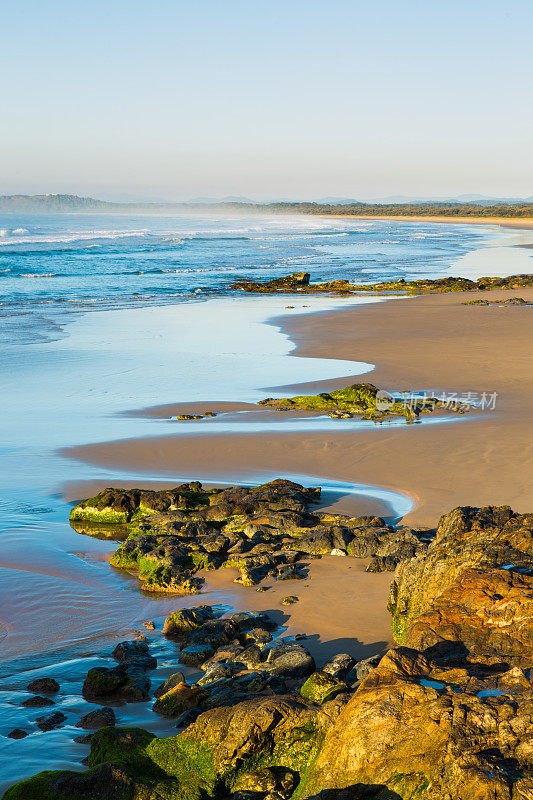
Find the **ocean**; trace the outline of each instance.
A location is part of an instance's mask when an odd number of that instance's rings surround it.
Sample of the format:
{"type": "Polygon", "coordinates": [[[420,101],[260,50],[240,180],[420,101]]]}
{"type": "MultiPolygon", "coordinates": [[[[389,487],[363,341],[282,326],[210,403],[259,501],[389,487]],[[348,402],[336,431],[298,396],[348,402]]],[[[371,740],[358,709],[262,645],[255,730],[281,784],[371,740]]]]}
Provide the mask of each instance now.
{"type": "Polygon", "coordinates": [[[0,219],[0,317],[3,321],[0,334],[4,342],[51,338],[57,334],[57,319],[62,313],[198,301],[211,294],[226,294],[229,283],[246,276],[265,279],[300,271],[310,272],[313,279],[347,279],[367,283],[388,279],[444,276],[463,256],[502,236],[496,227],[410,223],[296,216],[141,216],[90,214],[35,215],[1,214],[0,219]]]}

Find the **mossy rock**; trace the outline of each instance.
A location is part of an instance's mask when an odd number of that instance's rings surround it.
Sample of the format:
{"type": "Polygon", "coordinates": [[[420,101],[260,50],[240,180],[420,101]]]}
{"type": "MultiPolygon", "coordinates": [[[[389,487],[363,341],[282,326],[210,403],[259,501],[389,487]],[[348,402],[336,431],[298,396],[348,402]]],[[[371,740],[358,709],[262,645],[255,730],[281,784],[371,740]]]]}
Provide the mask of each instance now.
{"type": "Polygon", "coordinates": [[[141,729],[103,728],[92,736],[88,772],[79,773],[68,771],[45,772],[11,787],[4,796],[4,800],[72,800],[73,796],[85,800],[205,800],[229,795],[244,776],[271,767],[289,769],[301,778],[314,762],[331,720],[328,715],[301,698],[285,697],[262,698],[238,704],[232,707],[215,708],[203,714],[180,735],[161,739],[141,729]],[[102,776],[107,777],[108,789],[102,776]]]}
{"type": "Polygon", "coordinates": [[[348,689],[345,683],[335,678],[331,675],[318,669],[317,671],[310,675],[302,687],[300,693],[302,697],[317,703],[323,703],[334,698],[339,693],[348,689]]]}
{"type": "Polygon", "coordinates": [[[220,614],[214,607],[206,605],[202,605],[197,607],[180,609],[174,612],[166,618],[163,628],[163,634],[168,636],[177,635],[182,635],[199,627],[209,620],[217,618],[220,614]]]}
{"type": "Polygon", "coordinates": [[[160,715],[167,717],[178,717],[183,713],[202,704],[207,698],[207,691],[198,685],[191,686],[184,682],[178,684],[160,696],[155,702],[153,706],[153,710],[160,715]]]}

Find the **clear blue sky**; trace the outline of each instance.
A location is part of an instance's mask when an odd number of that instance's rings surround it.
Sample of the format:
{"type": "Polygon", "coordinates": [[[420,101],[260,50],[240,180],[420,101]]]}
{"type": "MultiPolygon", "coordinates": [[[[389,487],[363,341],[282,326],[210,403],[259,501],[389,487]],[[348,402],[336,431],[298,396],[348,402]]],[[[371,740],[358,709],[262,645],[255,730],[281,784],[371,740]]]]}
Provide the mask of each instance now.
{"type": "Polygon", "coordinates": [[[199,196],[245,195],[254,198],[345,196],[365,198],[388,195],[448,195],[466,192],[518,196],[533,195],[533,80],[532,59],[533,3],[529,0],[444,0],[316,1],[312,0],[142,0],[3,0],[0,9],[0,65],[2,77],[0,129],[0,193],[68,192],[110,197],[130,196],[178,199],[199,196]]]}

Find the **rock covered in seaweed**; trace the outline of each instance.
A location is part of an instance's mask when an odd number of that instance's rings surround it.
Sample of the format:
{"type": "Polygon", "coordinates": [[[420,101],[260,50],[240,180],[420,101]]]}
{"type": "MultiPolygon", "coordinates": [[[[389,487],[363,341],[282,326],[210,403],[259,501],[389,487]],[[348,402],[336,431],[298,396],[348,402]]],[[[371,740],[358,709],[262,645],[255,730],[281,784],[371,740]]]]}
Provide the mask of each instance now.
{"type": "Polygon", "coordinates": [[[310,283],[310,273],[295,273],[274,280],[260,281],[249,279],[242,279],[232,284],[227,288],[252,293],[283,293],[316,294],[328,293],[335,294],[350,294],[369,291],[376,292],[399,292],[411,294],[459,292],[466,291],[481,291],[495,289],[513,289],[533,286],[533,274],[523,274],[504,277],[482,277],[475,281],[467,278],[450,276],[436,279],[419,279],[408,281],[402,278],[373,284],[354,284],[345,279],[324,282],[310,283]]]}
{"type": "MultiPolygon", "coordinates": [[[[91,535],[95,524],[97,536],[102,529],[101,517],[108,519],[115,511],[115,502],[128,510],[128,522],[122,516],[115,527],[129,534],[110,559],[113,566],[138,574],[143,589],[155,592],[169,592],[183,595],[198,593],[205,579],[198,572],[225,567],[239,570],[238,582],[253,587],[268,577],[278,580],[301,579],[306,573],[295,563],[309,555],[329,555],[336,548],[358,557],[375,556],[391,556],[381,567],[393,570],[400,559],[410,556],[424,544],[414,531],[395,532],[380,518],[325,514],[312,509],[320,496],[320,488],[306,488],[291,481],[278,479],[252,488],[238,487],[205,490],[198,481],[158,493],[141,490],[106,489],[97,496],[79,504],[72,510],[71,523],[76,530],[91,535]]],[[[176,612],[176,620],[186,617],[187,612],[176,612]]]]}

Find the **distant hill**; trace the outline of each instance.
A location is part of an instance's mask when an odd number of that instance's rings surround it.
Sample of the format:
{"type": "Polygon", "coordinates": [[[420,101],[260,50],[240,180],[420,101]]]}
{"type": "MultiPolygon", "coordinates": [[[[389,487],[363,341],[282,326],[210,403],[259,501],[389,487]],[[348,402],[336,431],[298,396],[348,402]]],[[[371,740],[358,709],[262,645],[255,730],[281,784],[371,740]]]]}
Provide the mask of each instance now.
{"type": "Polygon", "coordinates": [[[206,198],[181,203],[161,202],[114,202],[63,194],[45,194],[41,195],[12,195],[0,196],[0,213],[19,213],[127,212],[131,213],[188,212],[192,210],[220,212],[226,211],[250,213],[281,213],[371,216],[398,216],[495,217],[516,218],[533,217],[533,199],[501,201],[485,199],[469,200],[470,195],[464,195],[461,200],[443,201],[428,200],[424,201],[405,200],[401,202],[379,202],[371,203],[335,198],[335,202],[296,202],[284,201],[268,203],[258,203],[242,198],[229,198],[217,201],[206,198]]]}

